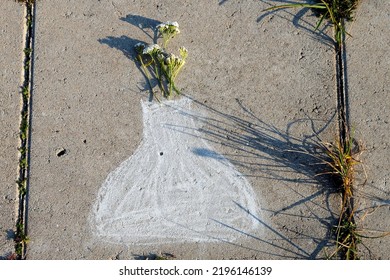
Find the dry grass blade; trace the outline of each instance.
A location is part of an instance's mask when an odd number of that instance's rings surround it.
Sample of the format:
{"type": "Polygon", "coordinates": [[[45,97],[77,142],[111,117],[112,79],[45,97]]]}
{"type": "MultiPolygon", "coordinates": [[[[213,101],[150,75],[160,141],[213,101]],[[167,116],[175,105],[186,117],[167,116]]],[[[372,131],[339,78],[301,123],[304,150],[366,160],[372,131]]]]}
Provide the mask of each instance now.
{"type": "Polygon", "coordinates": [[[322,148],[326,157],[325,162],[330,169],[329,173],[336,176],[336,183],[340,189],[342,196],[342,204],[339,217],[339,221],[337,225],[334,229],[336,238],[336,249],[330,257],[332,258],[337,255],[344,259],[359,259],[357,246],[361,241],[362,235],[358,232],[355,220],[354,195],[354,183],[356,173],[355,166],[362,163],[358,158],[361,153],[361,147],[355,140],[350,132],[347,132],[345,141],[338,140],[335,144],[323,144],[322,148]]]}
{"type": "Polygon", "coordinates": [[[315,28],[317,31],[324,19],[328,19],[333,26],[334,30],[334,39],[337,44],[341,46],[343,35],[352,36],[346,31],[344,22],[345,20],[349,21],[352,20],[352,15],[353,11],[357,6],[359,0],[316,0],[317,3],[314,4],[310,3],[295,3],[273,6],[262,11],[269,11],[282,9],[289,8],[308,8],[313,9],[320,19],[315,28]]]}

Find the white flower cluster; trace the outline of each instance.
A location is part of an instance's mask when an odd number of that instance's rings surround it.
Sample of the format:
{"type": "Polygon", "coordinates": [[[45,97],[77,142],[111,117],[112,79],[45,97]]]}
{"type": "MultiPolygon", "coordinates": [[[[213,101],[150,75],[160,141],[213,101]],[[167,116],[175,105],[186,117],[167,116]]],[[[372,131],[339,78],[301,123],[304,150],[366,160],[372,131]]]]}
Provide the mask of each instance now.
{"type": "Polygon", "coordinates": [[[157,30],[158,30],[162,33],[169,31],[170,32],[176,32],[176,34],[180,34],[179,25],[175,20],[174,22],[168,21],[167,22],[159,24],[156,26],[157,30]]]}
{"type": "Polygon", "coordinates": [[[138,54],[142,54],[144,49],[145,49],[145,44],[143,43],[137,43],[134,47],[135,49],[138,54]]]}
{"type": "Polygon", "coordinates": [[[157,25],[156,28],[161,35],[163,39],[163,43],[164,49],[166,46],[168,41],[176,35],[180,33],[179,26],[180,25],[176,22],[167,21],[167,22],[157,25]]]}
{"type": "Polygon", "coordinates": [[[161,47],[157,44],[153,44],[146,46],[143,50],[143,54],[148,54],[159,53],[157,52],[161,51],[161,47]]]}
{"type": "Polygon", "coordinates": [[[185,47],[181,47],[179,51],[180,51],[180,57],[172,53],[170,54],[166,54],[164,57],[163,63],[168,66],[167,68],[167,72],[172,74],[173,79],[173,81],[176,76],[181,68],[185,63],[185,59],[186,59],[188,55],[188,51],[185,47]]]}

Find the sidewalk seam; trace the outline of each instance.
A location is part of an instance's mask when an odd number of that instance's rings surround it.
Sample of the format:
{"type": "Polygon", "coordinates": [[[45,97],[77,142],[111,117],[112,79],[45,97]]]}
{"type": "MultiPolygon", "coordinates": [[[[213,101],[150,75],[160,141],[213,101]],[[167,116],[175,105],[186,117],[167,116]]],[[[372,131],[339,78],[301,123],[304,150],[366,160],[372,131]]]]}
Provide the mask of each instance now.
{"type": "Polygon", "coordinates": [[[32,55],[33,51],[32,47],[34,18],[34,3],[25,2],[25,9],[24,32],[24,47],[23,51],[24,55],[22,73],[21,98],[20,122],[19,135],[19,159],[17,184],[18,202],[17,216],[16,220],[15,247],[15,252],[18,259],[25,259],[26,251],[26,244],[28,240],[27,235],[27,204],[29,168],[30,140],[30,134],[31,130],[30,126],[31,120],[31,88],[32,66],[32,55]]]}

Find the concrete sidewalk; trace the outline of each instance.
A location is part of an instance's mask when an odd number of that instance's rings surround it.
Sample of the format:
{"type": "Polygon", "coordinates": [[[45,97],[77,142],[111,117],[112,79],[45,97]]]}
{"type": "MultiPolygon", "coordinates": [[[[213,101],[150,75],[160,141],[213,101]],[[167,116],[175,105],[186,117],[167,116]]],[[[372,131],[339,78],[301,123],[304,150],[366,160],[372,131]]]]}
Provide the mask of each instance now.
{"type": "MultiPolygon", "coordinates": [[[[347,55],[348,87],[350,103],[350,114],[351,124],[356,132],[356,138],[363,143],[363,152],[361,158],[366,170],[367,177],[360,173],[360,182],[367,181],[364,185],[358,187],[358,203],[360,210],[358,223],[363,227],[362,235],[371,236],[378,236],[390,230],[390,199],[389,182],[390,178],[389,165],[390,152],[389,148],[390,140],[390,99],[389,95],[390,81],[390,59],[388,55],[390,43],[390,36],[388,30],[390,23],[390,2],[385,0],[377,1],[363,1],[358,11],[355,22],[351,26],[352,37],[347,40],[347,55]]],[[[390,248],[390,237],[375,239],[362,239],[363,243],[366,247],[364,259],[390,259],[390,252],[385,248],[390,248]]]]}
{"type": "Polygon", "coordinates": [[[29,259],[84,259],[132,258],[151,253],[170,253],[180,259],[277,258],[318,258],[324,256],[324,248],[328,246],[329,230],[337,204],[319,180],[312,178],[316,171],[306,161],[314,160],[302,152],[310,151],[317,134],[325,141],[334,137],[332,124],[335,114],[333,83],[333,53],[326,36],[321,37],[311,31],[316,20],[313,16],[294,24],[297,18],[286,12],[265,15],[260,11],[268,6],[258,1],[217,3],[185,1],[146,2],[134,1],[42,1],[37,4],[36,11],[34,89],[33,96],[30,194],[29,203],[29,235],[31,239],[27,255],[29,259]],[[138,42],[152,43],[151,28],[167,20],[179,21],[182,32],[170,43],[173,51],[183,44],[189,51],[189,58],[178,82],[184,93],[195,100],[194,111],[207,113],[201,124],[204,137],[217,152],[227,157],[249,181],[261,205],[260,216],[256,217],[260,230],[256,233],[241,233],[235,242],[203,242],[159,243],[150,245],[104,242],[92,234],[89,218],[99,190],[109,173],[132,155],[140,144],[143,128],[140,100],[147,100],[149,93],[145,88],[145,79],[133,60],[133,46],[138,42]]]}
{"type": "Polygon", "coordinates": [[[18,200],[17,195],[16,183],[18,176],[18,156],[19,136],[20,102],[21,102],[20,91],[23,62],[23,28],[24,10],[21,5],[12,1],[4,1],[0,13],[0,72],[0,137],[0,214],[0,259],[7,258],[14,250],[14,245],[13,238],[16,222],[18,200]]]}
{"type": "MultiPolygon", "coordinates": [[[[28,203],[28,259],[134,259],[156,254],[181,259],[322,259],[335,249],[331,239],[331,228],[337,221],[340,201],[323,176],[315,176],[323,170],[316,157],[318,141],[333,141],[337,136],[337,121],[334,64],[334,51],[328,34],[313,32],[318,19],[308,9],[297,13],[293,10],[265,13],[261,11],[270,5],[261,1],[145,1],[115,0],[111,1],[41,0],[36,3],[35,22],[30,179],[28,203]],[[169,49],[177,53],[180,46],[185,46],[190,54],[176,84],[185,96],[192,99],[192,108],[178,109],[183,119],[182,125],[163,119],[174,133],[170,139],[198,137],[209,148],[187,147],[183,150],[194,151],[196,161],[215,162],[239,173],[237,177],[248,182],[257,204],[255,212],[236,203],[242,209],[220,209],[228,213],[244,212],[256,227],[255,232],[221,222],[220,228],[231,231],[233,239],[188,240],[179,242],[158,237],[155,242],[129,242],[124,235],[108,240],[95,232],[97,226],[93,215],[99,202],[113,194],[101,190],[120,167],[133,158],[139,160],[139,166],[148,166],[142,160],[154,158],[161,161],[163,154],[138,156],[148,137],[148,102],[149,92],[145,78],[134,58],[133,46],[138,42],[153,43],[153,27],[164,21],[179,21],[181,32],[170,44],[169,49]],[[191,118],[192,125],[184,118],[191,118]]],[[[369,177],[364,205],[386,204],[364,220],[364,227],[385,230],[389,228],[389,194],[385,187],[388,177],[387,146],[389,141],[387,125],[389,100],[387,96],[389,60],[385,55],[389,40],[387,32],[389,5],[383,0],[376,3],[362,3],[347,46],[350,117],[359,136],[369,148],[364,157],[369,177]],[[370,58],[371,66],[366,67],[365,55],[370,58]],[[367,92],[375,93],[376,98],[367,98],[367,92]]],[[[152,186],[145,183],[152,179],[164,186],[167,179],[160,169],[149,172],[144,168],[144,180],[137,193],[133,189],[134,173],[127,173],[129,185],[123,185],[131,199],[139,195],[152,186]]],[[[389,259],[388,238],[367,242],[371,251],[363,250],[362,258],[389,259]]],[[[171,221],[184,220],[191,235],[195,230],[190,224],[197,221],[180,214],[164,217],[168,228],[172,228],[173,240],[176,230],[171,221]]],[[[8,147],[17,145],[18,111],[16,106],[12,111],[15,116],[4,118],[6,127],[15,120],[15,138],[8,147]]],[[[159,236],[159,228],[145,233],[138,227],[123,227],[120,232],[140,232],[144,235],[159,236]]],[[[163,195],[175,197],[168,187],[152,194],[161,207],[163,195]]],[[[184,167],[171,179],[175,182],[190,181],[184,167]]],[[[177,204],[193,205],[199,197],[190,192],[184,201],[177,199],[177,204]]],[[[127,213],[118,213],[119,205],[112,205],[108,213],[122,221],[127,213]]],[[[225,192],[210,198],[210,204],[220,202],[225,192]]],[[[1,220],[1,227],[8,229],[10,222],[1,220]]],[[[205,173],[198,181],[215,178],[205,173]]],[[[142,212],[154,208],[145,202],[142,212]]],[[[177,161],[182,161],[186,154],[177,154],[177,161]]],[[[164,156],[171,159],[170,150],[164,150],[164,156]]],[[[162,218],[150,216],[151,222],[162,218]]],[[[13,213],[11,203],[6,212],[13,213]]],[[[117,203],[127,205],[129,199],[117,203]]],[[[204,239],[206,233],[196,232],[204,239]]],[[[15,170],[16,175],[17,158],[15,153],[15,170]]],[[[125,178],[115,177],[118,182],[125,178]]]]}

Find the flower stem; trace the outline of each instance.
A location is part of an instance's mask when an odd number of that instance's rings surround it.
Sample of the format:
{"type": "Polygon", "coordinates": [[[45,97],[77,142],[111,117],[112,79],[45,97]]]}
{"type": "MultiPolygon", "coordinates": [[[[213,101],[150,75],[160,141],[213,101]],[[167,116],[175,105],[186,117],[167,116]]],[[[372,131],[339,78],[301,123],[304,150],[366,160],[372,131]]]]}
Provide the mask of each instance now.
{"type": "Polygon", "coordinates": [[[150,89],[152,96],[152,97],[156,98],[157,101],[160,102],[159,98],[154,94],[153,88],[150,81],[151,78],[149,72],[146,67],[144,63],[141,55],[138,55],[137,57],[140,62],[144,72],[150,89]]]}
{"type": "Polygon", "coordinates": [[[164,97],[167,97],[167,95],[166,91],[163,86],[162,81],[162,77],[161,77],[158,65],[158,60],[155,59],[153,54],[152,56],[151,54],[152,61],[153,59],[154,68],[157,80],[158,80],[158,84],[160,89],[161,90],[164,97]]]}

